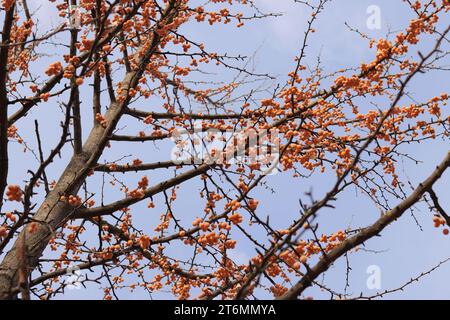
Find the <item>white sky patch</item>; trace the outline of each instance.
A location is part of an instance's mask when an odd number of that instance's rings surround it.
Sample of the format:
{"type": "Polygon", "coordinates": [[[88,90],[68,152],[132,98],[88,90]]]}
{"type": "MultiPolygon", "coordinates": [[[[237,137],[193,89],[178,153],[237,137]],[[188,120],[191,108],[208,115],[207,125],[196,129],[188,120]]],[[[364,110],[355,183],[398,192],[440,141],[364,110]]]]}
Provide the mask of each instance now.
{"type": "Polygon", "coordinates": [[[257,0],[255,3],[257,7],[261,9],[265,13],[280,13],[284,15],[282,17],[266,19],[267,24],[276,38],[276,41],[282,51],[287,50],[295,50],[299,48],[301,40],[304,35],[305,26],[310,15],[310,10],[305,6],[293,4],[291,0],[257,0]]]}
{"type": "MultiPolygon", "coordinates": [[[[367,6],[361,3],[348,7],[344,7],[331,3],[325,7],[317,21],[316,20],[312,28],[316,29],[316,33],[312,34],[309,42],[308,53],[313,56],[320,54],[327,59],[339,64],[347,64],[349,58],[359,61],[365,61],[364,57],[367,53],[369,45],[353,32],[352,32],[344,25],[347,21],[351,26],[359,28],[364,32],[371,32],[365,28],[367,16],[366,10],[367,6]],[[335,54],[338,52],[343,54],[335,54]]],[[[292,0],[256,0],[255,4],[265,13],[283,13],[282,17],[266,19],[270,34],[267,40],[272,46],[282,53],[289,52],[296,52],[300,49],[307,26],[307,22],[311,17],[312,10],[308,7],[292,0]]]]}
{"type": "Polygon", "coordinates": [[[39,33],[44,33],[50,29],[50,28],[58,26],[62,22],[62,18],[58,14],[55,3],[53,3],[48,0],[36,0],[29,3],[30,10],[33,15],[34,22],[38,22],[39,28],[39,33]]]}
{"type": "Polygon", "coordinates": [[[247,264],[250,260],[250,256],[246,253],[245,252],[234,249],[235,250],[229,250],[228,249],[227,254],[231,260],[233,260],[236,264],[240,265],[247,264]]]}

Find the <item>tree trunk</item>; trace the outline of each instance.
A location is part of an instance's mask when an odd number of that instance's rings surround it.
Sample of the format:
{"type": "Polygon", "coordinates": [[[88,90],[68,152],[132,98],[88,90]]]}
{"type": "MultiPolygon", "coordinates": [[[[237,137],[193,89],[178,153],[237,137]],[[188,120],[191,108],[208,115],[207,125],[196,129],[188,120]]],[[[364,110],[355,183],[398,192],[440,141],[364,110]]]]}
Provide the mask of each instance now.
{"type": "MultiPolygon", "coordinates": [[[[26,257],[26,264],[30,273],[37,265],[38,261],[46,247],[55,230],[63,225],[70,217],[75,208],[60,200],[62,195],[68,196],[77,194],[88,172],[91,165],[96,163],[104,148],[109,136],[112,132],[121,116],[124,103],[112,103],[105,117],[109,124],[106,129],[101,126],[95,126],[92,130],[87,140],[84,145],[81,153],[74,155],[59,180],[54,189],[48,195],[33,218],[35,221],[39,222],[36,230],[32,233],[28,232],[26,226],[21,232],[17,239],[19,239],[26,233],[25,247],[26,257]]],[[[0,266],[0,299],[12,299],[17,293],[20,262],[17,256],[17,240],[12,249],[8,252],[0,266]]],[[[132,72],[128,74],[123,82],[129,88],[135,82],[136,72],[132,72]]]]}

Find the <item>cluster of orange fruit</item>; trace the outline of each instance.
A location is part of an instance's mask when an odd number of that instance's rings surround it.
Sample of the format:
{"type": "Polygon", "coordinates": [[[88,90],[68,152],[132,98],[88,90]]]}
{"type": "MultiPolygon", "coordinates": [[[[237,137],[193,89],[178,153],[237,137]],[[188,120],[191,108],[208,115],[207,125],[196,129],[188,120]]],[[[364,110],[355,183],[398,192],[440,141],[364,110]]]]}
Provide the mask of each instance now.
{"type": "Polygon", "coordinates": [[[97,122],[98,123],[104,128],[106,128],[107,124],[107,121],[101,113],[97,113],[95,116],[95,118],[97,122]]]}
{"type": "Polygon", "coordinates": [[[5,11],[9,11],[9,10],[13,5],[15,1],[16,0],[2,0],[2,5],[5,10],[5,11]]]}
{"type": "Polygon", "coordinates": [[[144,192],[142,190],[138,189],[134,189],[128,192],[128,196],[134,199],[139,199],[144,197],[144,192]]]}
{"type": "Polygon", "coordinates": [[[15,201],[19,202],[22,201],[23,192],[22,191],[18,185],[9,185],[7,191],[6,190],[6,195],[9,201],[15,201]]]}
{"type": "Polygon", "coordinates": [[[8,126],[7,133],[8,138],[17,138],[17,133],[18,129],[17,128],[15,125],[13,125],[9,127],[8,126]]]}
{"type": "Polygon", "coordinates": [[[60,73],[62,69],[62,65],[60,61],[52,63],[47,69],[46,68],[45,74],[49,76],[56,75],[60,73]]]}
{"type": "Polygon", "coordinates": [[[138,243],[141,248],[145,250],[149,247],[151,243],[151,239],[147,235],[143,235],[138,239],[138,243]]]}
{"type": "Polygon", "coordinates": [[[65,202],[67,201],[68,204],[74,207],[78,207],[82,205],[83,202],[80,196],[76,195],[69,195],[69,198],[63,195],[60,197],[60,201],[65,202]]]}
{"type": "MultiPolygon", "coordinates": [[[[445,226],[446,224],[446,222],[444,218],[440,216],[436,215],[433,217],[434,227],[436,228],[440,228],[438,227],[445,226]]],[[[449,230],[448,228],[444,228],[442,231],[444,235],[448,235],[449,234],[449,230]]]]}

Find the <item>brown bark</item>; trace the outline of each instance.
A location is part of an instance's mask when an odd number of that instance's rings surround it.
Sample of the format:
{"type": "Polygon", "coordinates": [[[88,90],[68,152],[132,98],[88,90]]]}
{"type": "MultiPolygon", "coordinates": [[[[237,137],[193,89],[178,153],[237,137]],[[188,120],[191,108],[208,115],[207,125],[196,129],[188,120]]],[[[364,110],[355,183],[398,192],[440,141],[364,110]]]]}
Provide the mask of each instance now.
{"type": "Polygon", "coordinates": [[[7,185],[8,167],[8,137],[7,133],[8,127],[8,102],[6,84],[7,80],[9,48],[8,45],[10,41],[10,37],[14,16],[15,5],[13,4],[7,13],[5,13],[5,18],[2,33],[2,46],[0,50],[0,211],[3,203],[3,195],[7,185]]]}
{"type": "MultiPolygon", "coordinates": [[[[26,261],[29,270],[33,270],[37,266],[38,262],[55,230],[62,226],[72,215],[74,208],[60,200],[61,196],[76,195],[92,166],[96,164],[104,149],[124,110],[130,99],[127,93],[131,88],[135,88],[146,67],[159,44],[160,36],[154,31],[150,44],[140,60],[140,64],[137,70],[127,73],[122,81],[123,97],[123,102],[112,102],[105,117],[108,124],[106,128],[95,126],[84,144],[81,152],[74,155],[59,179],[55,187],[46,198],[38,210],[33,219],[38,222],[36,230],[31,234],[23,229],[16,239],[20,239],[26,232],[26,238],[23,245],[27,254],[26,261]]],[[[21,264],[18,251],[21,244],[17,240],[0,265],[0,300],[14,298],[19,285],[19,276],[21,264]]],[[[176,14],[179,1],[170,1],[159,23],[164,24],[170,23],[176,14]]]]}

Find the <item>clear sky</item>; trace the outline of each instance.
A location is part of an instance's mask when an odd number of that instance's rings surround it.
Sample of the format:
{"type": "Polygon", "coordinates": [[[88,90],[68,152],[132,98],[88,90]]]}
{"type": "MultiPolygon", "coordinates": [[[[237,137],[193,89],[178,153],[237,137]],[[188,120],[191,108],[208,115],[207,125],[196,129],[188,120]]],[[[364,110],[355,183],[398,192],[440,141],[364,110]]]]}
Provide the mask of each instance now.
{"type": "MultiPolygon", "coordinates": [[[[430,213],[425,206],[419,206],[413,211],[418,224],[411,214],[406,214],[396,223],[385,230],[382,237],[366,242],[366,249],[350,255],[348,260],[351,268],[348,293],[370,295],[376,292],[367,288],[367,268],[372,265],[379,266],[381,273],[381,290],[396,288],[450,256],[450,237],[445,237],[433,227],[430,213]]],[[[213,51],[254,56],[253,63],[256,71],[276,75],[276,81],[263,83],[268,87],[285,80],[294,65],[294,58],[300,47],[307,19],[310,13],[308,8],[291,0],[255,0],[255,4],[264,12],[282,13],[282,16],[253,21],[238,30],[231,27],[217,27],[206,29],[201,25],[192,24],[182,31],[207,44],[213,51]]],[[[371,60],[374,55],[367,42],[344,24],[357,28],[371,37],[378,38],[405,27],[409,18],[413,17],[406,4],[399,0],[335,0],[329,3],[319,19],[307,51],[307,64],[314,68],[319,54],[325,73],[371,60]],[[367,29],[367,8],[372,5],[379,6],[381,15],[381,29],[367,29]]],[[[299,212],[299,198],[305,198],[304,193],[311,190],[318,199],[334,181],[334,176],[316,174],[307,179],[293,179],[290,173],[281,173],[267,178],[267,184],[274,191],[261,189],[251,195],[262,201],[259,209],[262,216],[268,215],[274,223],[286,226],[299,212]]],[[[339,197],[335,210],[324,210],[320,212],[320,224],[322,232],[333,232],[341,228],[365,226],[379,218],[379,211],[365,196],[353,189],[349,189],[339,197]]],[[[448,140],[431,142],[406,147],[401,151],[414,153],[421,163],[399,159],[399,170],[415,185],[429,174],[449,149],[448,140]]],[[[399,293],[394,293],[388,298],[427,298],[450,299],[450,290],[448,279],[450,275],[450,262],[399,293]]],[[[418,98],[426,99],[449,90],[448,75],[442,71],[418,76],[408,89],[418,98]]],[[[183,184],[173,211],[188,217],[195,217],[203,205],[193,201],[198,196],[199,182],[195,181],[183,184]]],[[[107,152],[104,159],[109,161],[144,150],[144,159],[151,162],[168,158],[171,146],[159,146],[156,153],[153,148],[147,152],[141,145],[124,146],[119,151],[107,152]]],[[[53,113],[41,109],[32,112],[32,117],[20,126],[29,125],[31,131],[33,118],[49,116],[41,124],[41,131],[48,145],[53,145],[59,138],[58,121],[53,121],[53,113]]],[[[326,284],[337,291],[344,291],[346,263],[345,259],[337,262],[325,276],[326,284]]],[[[133,220],[149,232],[156,223],[161,212],[153,214],[144,205],[134,207],[143,212],[133,220]]],[[[43,26],[57,25],[60,21],[47,0],[36,0],[43,5],[37,12],[43,26]]],[[[444,208],[450,208],[450,173],[446,172],[436,188],[444,208]]],[[[65,298],[102,298],[102,292],[93,285],[87,289],[67,290],[65,298]]],[[[254,249],[243,241],[233,253],[235,259],[244,262],[255,255],[254,249]]],[[[24,180],[22,167],[33,160],[31,153],[17,158],[17,170],[13,167],[10,179],[24,180]]],[[[138,290],[133,293],[121,290],[120,297],[126,299],[148,298],[145,293],[138,290]]],[[[319,298],[329,298],[327,294],[316,289],[310,289],[305,294],[319,298]]],[[[54,180],[64,165],[64,161],[57,161],[50,174],[54,180]]],[[[151,175],[151,182],[159,181],[173,173],[169,171],[151,175]]],[[[107,202],[117,199],[120,193],[111,193],[106,196],[107,202]]],[[[19,154],[24,146],[12,145],[10,151],[19,154]]],[[[183,248],[170,248],[179,255],[184,256],[183,248]]],[[[83,102],[88,118],[90,110],[89,101],[83,102]]],[[[154,298],[170,297],[166,293],[155,294],[154,298]]],[[[130,124],[123,132],[137,131],[130,124]]],[[[222,80],[220,73],[210,77],[218,81],[222,80]]],[[[162,197],[155,197],[155,203],[162,205],[162,197]]],[[[63,156],[66,160],[70,152],[68,148],[63,156]]],[[[443,114],[450,114],[447,108],[443,114]]],[[[424,51],[430,44],[425,43],[424,51]]],[[[404,104],[411,102],[405,98],[404,104]]]]}

